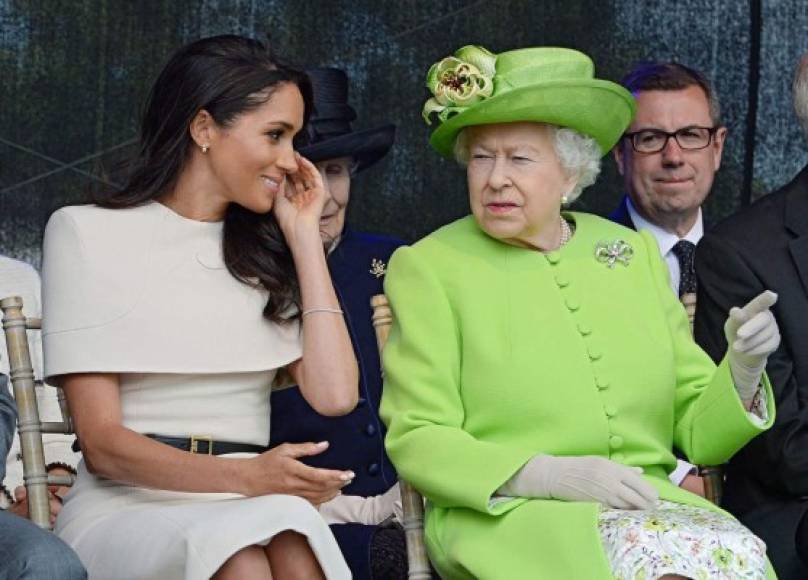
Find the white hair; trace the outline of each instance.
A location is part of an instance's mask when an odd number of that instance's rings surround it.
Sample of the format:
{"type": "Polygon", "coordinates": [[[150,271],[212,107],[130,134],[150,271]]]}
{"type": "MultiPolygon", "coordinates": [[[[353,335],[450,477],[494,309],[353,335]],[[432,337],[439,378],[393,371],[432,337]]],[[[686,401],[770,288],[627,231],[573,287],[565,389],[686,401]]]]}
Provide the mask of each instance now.
{"type": "Polygon", "coordinates": [[[792,86],[792,96],[795,112],[803,130],[804,135],[808,138],[808,53],[801,58],[801,59],[796,69],[792,86]]]}
{"type": "MultiPolygon", "coordinates": [[[[579,197],[585,188],[595,183],[600,171],[602,154],[599,146],[594,138],[584,135],[573,129],[548,124],[553,136],[552,145],[562,167],[567,174],[575,178],[575,185],[572,191],[567,194],[567,202],[570,203],[579,197]]],[[[470,153],[470,145],[467,132],[464,128],[457,136],[454,147],[454,156],[457,162],[464,166],[468,164],[470,153]]]]}

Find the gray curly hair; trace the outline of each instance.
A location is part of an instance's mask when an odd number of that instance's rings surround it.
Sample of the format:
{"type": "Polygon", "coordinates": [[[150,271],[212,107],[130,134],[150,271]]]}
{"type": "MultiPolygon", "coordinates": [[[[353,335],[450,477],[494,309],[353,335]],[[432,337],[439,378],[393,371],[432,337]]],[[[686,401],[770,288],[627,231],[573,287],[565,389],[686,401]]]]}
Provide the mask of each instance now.
{"type": "MultiPolygon", "coordinates": [[[[553,146],[562,167],[567,174],[575,178],[576,182],[574,188],[567,196],[567,202],[571,203],[580,196],[584,189],[595,183],[601,168],[601,151],[595,139],[569,128],[548,124],[547,126],[552,130],[553,146]]],[[[467,132],[464,128],[457,136],[454,147],[454,156],[456,161],[466,167],[470,156],[470,145],[467,132]]]]}

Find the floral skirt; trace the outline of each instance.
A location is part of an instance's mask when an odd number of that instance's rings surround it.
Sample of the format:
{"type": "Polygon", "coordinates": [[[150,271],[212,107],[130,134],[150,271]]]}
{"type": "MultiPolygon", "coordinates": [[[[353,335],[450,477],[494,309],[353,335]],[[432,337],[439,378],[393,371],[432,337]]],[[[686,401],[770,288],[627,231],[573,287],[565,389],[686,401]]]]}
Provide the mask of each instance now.
{"type": "Polygon", "coordinates": [[[766,579],[765,544],[737,521],[724,515],[702,508],[660,500],[652,510],[629,510],[607,509],[602,511],[599,518],[599,528],[602,540],[610,562],[615,580],[654,580],[666,574],[674,574],[697,580],[718,579],[766,579]]]}

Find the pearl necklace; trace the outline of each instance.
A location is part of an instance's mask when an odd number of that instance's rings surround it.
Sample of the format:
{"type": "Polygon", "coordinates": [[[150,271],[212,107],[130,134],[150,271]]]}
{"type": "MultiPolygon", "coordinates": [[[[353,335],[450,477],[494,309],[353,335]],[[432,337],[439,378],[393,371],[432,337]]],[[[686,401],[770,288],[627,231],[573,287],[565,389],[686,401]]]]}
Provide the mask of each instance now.
{"type": "Polygon", "coordinates": [[[558,250],[565,245],[571,240],[573,233],[571,228],[568,223],[563,216],[559,216],[560,220],[561,231],[559,241],[558,250]]]}

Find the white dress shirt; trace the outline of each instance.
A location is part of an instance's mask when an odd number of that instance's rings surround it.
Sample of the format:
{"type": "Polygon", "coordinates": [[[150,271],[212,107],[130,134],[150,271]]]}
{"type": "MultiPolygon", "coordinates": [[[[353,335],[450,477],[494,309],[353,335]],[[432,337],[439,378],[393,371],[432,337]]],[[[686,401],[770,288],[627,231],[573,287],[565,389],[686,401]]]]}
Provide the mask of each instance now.
{"type": "Polygon", "coordinates": [[[656,240],[663,258],[669,270],[671,287],[677,297],[679,293],[680,269],[678,260],[672,249],[681,240],[687,240],[697,245],[704,233],[702,212],[700,207],[695,224],[685,236],[681,238],[675,234],[668,232],[657,225],[650,222],[641,216],[633,205],[631,199],[627,197],[627,208],[632,221],[638,231],[643,230],[649,231],[656,240]]]}

